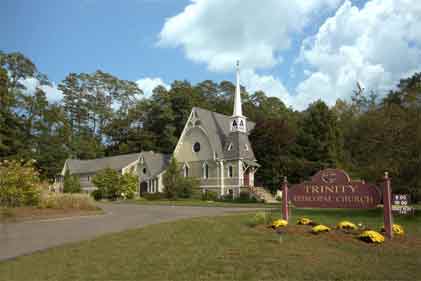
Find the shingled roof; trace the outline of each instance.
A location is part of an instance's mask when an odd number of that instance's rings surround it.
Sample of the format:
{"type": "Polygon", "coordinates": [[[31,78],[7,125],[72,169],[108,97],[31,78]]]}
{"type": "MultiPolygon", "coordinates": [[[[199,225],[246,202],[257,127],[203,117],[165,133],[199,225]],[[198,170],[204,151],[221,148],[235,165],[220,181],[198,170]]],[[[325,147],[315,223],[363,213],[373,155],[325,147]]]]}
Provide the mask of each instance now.
{"type": "Polygon", "coordinates": [[[148,173],[150,177],[153,177],[157,175],[166,169],[168,165],[171,158],[171,154],[165,154],[159,153],[152,151],[143,151],[145,152],[141,152],[139,160],[142,157],[148,169],[148,173]]]}
{"type": "Polygon", "coordinates": [[[229,116],[203,109],[195,106],[192,110],[196,116],[194,117],[200,120],[200,126],[205,129],[210,140],[212,147],[217,154],[217,156],[229,159],[234,158],[242,158],[256,160],[250,143],[248,139],[248,134],[255,128],[255,123],[247,120],[247,133],[238,133],[232,134],[230,131],[230,125],[231,117],[229,116]],[[228,151],[228,147],[231,142],[233,143],[233,150],[228,151]]]}
{"type": "Polygon", "coordinates": [[[100,158],[96,159],[85,160],[71,159],[66,160],[65,164],[69,170],[71,174],[95,173],[101,170],[106,168],[110,168],[116,170],[120,170],[139,159],[140,153],[134,153],[132,154],[128,154],[116,156],[100,158]]]}

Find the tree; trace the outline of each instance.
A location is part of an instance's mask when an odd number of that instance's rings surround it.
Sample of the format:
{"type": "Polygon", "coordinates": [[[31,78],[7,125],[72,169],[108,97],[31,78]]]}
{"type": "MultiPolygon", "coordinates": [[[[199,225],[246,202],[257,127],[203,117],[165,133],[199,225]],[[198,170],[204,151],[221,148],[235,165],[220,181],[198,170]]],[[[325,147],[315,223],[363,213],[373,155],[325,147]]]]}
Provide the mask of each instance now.
{"type": "Polygon", "coordinates": [[[97,196],[100,198],[107,198],[113,200],[115,200],[121,196],[120,187],[120,177],[117,171],[111,168],[107,168],[100,171],[93,177],[92,181],[98,190],[94,192],[101,196],[94,194],[94,197],[97,196]]]}
{"type": "Polygon", "coordinates": [[[79,193],[82,191],[80,183],[80,180],[78,176],[72,175],[70,174],[69,170],[66,170],[64,177],[63,184],[63,192],[66,193],[79,193]]]}
{"type": "Polygon", "coordinates": [[[261,121],[257,123],[255,128],[250,135],[250,139],[253,144],[253,150],[258,161],[261,166],[258,170],[256,176],[256,182],[268,188],[274,192],[279,188],[282,181],[282,177],[286,175],[290,176],[291,172],[288,165],[290,160],[293,156],[291,153],[291,146],[295,141],[296,133],[286,120],[270,119],[269,120],[261,121]]]}
{"type": "Polygon", "coordinates": [[[134,198],[137,189],[139,185],[139,178],[136,174],[128,173],[124,173],[120,178],[120,191],[122,195],[125,199],[130,199],[134,198]]]}
{"type": "Polygon", "coordinates": [[[176,157],[173,157],[170,162],[168,167],[163,176],[164,194],[165,192],[166,197],[172,199],[177,197],[177,192],[178,184],[180,183],[181,179],[181,170],[175,158],[176,157]]]}
{"type": "Polygon", "coordinates": [[[337,124],[337,116],[328,107],[325,103],[319,100],[309,106],[307,110],[303,114],[299,127],[300,129],[297,138],[297,144],[295,152],[297,156],[314,162],[318,162],[326,166],[331,166],[335,167],[341,164],[342,156],[342,138],[341,133],[337,124]]]}

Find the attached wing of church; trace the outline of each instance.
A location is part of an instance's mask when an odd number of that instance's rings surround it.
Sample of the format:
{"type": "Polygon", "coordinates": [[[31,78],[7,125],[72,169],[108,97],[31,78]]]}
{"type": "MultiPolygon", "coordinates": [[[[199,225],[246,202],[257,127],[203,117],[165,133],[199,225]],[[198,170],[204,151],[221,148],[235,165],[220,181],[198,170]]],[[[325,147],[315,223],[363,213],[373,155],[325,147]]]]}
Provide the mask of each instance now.
{"type": "MultiPolygon", "coordinates": [[[[200,189],[216,192],[220,195],[233,194],[234,196],[239,194],[242,188],[254,187],[254,175],[259,165],[256,160],[249,138],[249,134],[256,124],[250,121],[242,114],[242,108],[240,90],[240,80],[239,67],[237,62],[237,77],[233,112],[232,117],[196,107],[192,108],[191,112],[172,155],[167,155],[151,151],[139,153],[136,171],[139,175],[140,182],[139,193],[150,193],[163,192],[164,188],[162,178],[171,157],[175,157],[182,169],[184,177],[194,177],[200,180],[200,189]]],[[[83,171],[76,172],[71,174],[83,173],[83,171]]]]}

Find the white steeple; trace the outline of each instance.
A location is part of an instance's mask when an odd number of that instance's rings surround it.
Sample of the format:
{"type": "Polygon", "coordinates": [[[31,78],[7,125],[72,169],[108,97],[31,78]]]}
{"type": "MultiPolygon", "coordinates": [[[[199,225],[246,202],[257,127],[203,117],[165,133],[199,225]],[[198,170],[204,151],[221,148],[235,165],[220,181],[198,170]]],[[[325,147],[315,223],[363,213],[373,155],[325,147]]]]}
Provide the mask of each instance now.
{"type": "Polygon", "coordinates": [[[242,113],[241,95],[240,86],[240,73],[239,62],[237,59],[236,68],[236,86],[234,100],[234,105],[233,116],[243,116],[242,113]]]}
{"type": "Polygon", "coordinates": [[[231,123],[230,128],[231,132],[241,132],[245,133],[247,131],[246,128],[246,118],[242,113],[241,93],[240,88],[240,78],[239,61],[237,61],[236,66],[236,87],[234,99],[234,105],[233,114],[231,118],[231,123]]]}

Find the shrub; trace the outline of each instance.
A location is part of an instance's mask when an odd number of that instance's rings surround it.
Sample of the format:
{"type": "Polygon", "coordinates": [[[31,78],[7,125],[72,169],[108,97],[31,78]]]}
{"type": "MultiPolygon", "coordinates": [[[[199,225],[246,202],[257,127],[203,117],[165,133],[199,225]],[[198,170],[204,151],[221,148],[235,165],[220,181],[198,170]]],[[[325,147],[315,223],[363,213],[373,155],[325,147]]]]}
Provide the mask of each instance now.
{"type": "Polygon", "coordinates": [[[377,232],[372,230],[367,230],[363,232],[357,237],[361,240],[370,243],[383,243],[385,239],[384,240],[384,236],[377,232]]]}
{"type": "Polygon", "coordinates": [[[134,198],[136,190],[138,185],[139,179],[135,174],[129,173],[125,173],[127,174],[123,174],[120,178],[120,194],[124,194],[121,196],[126,199],[130,199],[134,198]]]}
{"type": "Polygon", "coordinates": [[[12,160],[12,161],[4,160],[6,161],[0,162],[0,206],[15,207],[26,205],[36,205],[39,201],[41,189],[39,184],[41,184],[38,173],[34,167],[34,161],[29,161],[25,162],[12,160]]]}
{"type": "Polygon", "coordinates": [[[102,190],[98,189],[95,190],[90,193],[90,194],[94,199],[95,200],[99,201],[100,200],[106,197],[102,194],[102,190]]]}
{"type": "Polygon", "coordinates": [[[163,176],[164,192],[167,198],[171,199],[177,197],[177,188],[182,179],[181,174],[180,176],[181,170],[178,165],[175,157],[174,156],[171,160],[169,165],[166,171],[163,176]]]}
{"type": "Polygon", "coordinates": [[[328,232],[331,230],[330,228],[324,225],[320,225],[322,224],[318,225],[317,225],[312,228],[312,233],[316,234],[328,232]]]}
{"type": "Polygon", "coordinates": [[[81,186],[79,177],[75,175],[70,175],[70,174],[69,170],[66,170],[66,172],[64,176],[63,187],[63,192],[66,193],[80,193],[81,191],[81,186]]]}
{"type": "Polygon", "coordinates": [[[214,201],[218,200],[218,194],[216,192],[208,190],[205,190],[205,192],[202,192],[202,200],[207,201],[214,201]]]}
{"type": "Polygon", "coordinates": [[[357,225],[354,224],[354,223],[347,221],[342,221],[337,224],[337,229],[348,230],[356,230],[358,229],[357,225]]]}
{"type": "Polygon", "coordinates": [[[297,224],[302,225],[310,225],[312,224],[312,220],[308,218],[304,217],[300,218],[299,218],[297,222],[297,224]]]}
{"type": "Polygon", "coordinates": [[[288,221],[281,219],[276,219],[278,220],[274,220],[271,225],[271,227],[275,229],[277,228],[284,227],[288,225],[288,221]]]}
{"type": "Polygon", "coordinates": [[[99,191],[98,191],[96,195],[101,194],[100,198],[107,198],[112,200],[116,200],[121,194],[119,186],[120,184],[120,177],[117,171],[110,168],[105,169],[100,171],[93,177],[92,181],[99,191]]]}
{"type": "MultiPolygon", "coordinates": [[[[395,224],[393,224],[392,227],[392,232],[397,235],[404,235],[405,233],[404,229],[401,225],[395,224]]],[[[384,226],[383,228],[382,226],[381,232],[385,232],[384,226]]]]}
{"type": "Polygon", "coordinates": [[[42,208],[63,209],[72,209],[89,210],[93,210],[97,209],[92,198],[87,194],[68,194],[64,193],[44,192],[40,198],[40,203],[39,201],[38,207],[42,208]]]}
{"type": "Polygon", "coordinates": [[[177,184],[177,197],[184,198],[190,198],[192,195],[194,190],[198,189],[199,185],[199,181],[195,178],[187,177],[185,178],[180,178],[178,183],[177,184]]]}
{"type": "Polygon", "coordinates": [[[164,193],[145,193],[142,197],[147,200],[152,200],[150,201],[156,200],[160,200],[168,198],[166,197],[168,196],[164,193]]]}

